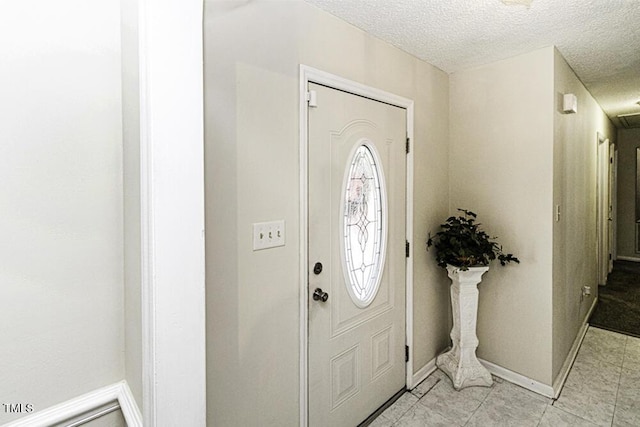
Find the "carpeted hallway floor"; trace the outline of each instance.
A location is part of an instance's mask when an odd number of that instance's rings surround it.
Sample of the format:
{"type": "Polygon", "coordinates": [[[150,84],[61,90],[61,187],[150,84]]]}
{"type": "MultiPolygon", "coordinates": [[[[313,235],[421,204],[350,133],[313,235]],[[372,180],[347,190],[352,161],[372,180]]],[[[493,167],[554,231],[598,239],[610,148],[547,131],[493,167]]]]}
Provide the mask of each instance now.
{"type": "Polygon", "coordinates": [[[599,301],[589,321],[590,325],[636,337],[640,337],[640,263],[625,261],[615,261],[613,270],[608,279],[607,286],[599,286],[599,301]]]}

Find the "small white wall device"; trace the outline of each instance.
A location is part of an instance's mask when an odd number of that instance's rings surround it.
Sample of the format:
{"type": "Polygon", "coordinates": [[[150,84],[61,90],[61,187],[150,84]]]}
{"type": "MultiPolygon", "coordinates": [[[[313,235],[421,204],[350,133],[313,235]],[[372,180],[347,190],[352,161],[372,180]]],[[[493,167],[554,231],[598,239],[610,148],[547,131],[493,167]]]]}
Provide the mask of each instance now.
{"type": "Polygon", "coordinates": [[[577,99],[576,95],[575,95],[571,93],[567,94],[563,94],[563,112],[567,114],[577,113],[577,99]]]}

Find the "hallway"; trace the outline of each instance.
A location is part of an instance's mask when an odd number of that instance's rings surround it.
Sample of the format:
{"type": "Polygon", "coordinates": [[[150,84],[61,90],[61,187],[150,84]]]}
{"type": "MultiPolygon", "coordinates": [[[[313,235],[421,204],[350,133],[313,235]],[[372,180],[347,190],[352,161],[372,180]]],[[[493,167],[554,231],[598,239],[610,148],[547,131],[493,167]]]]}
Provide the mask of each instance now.
{"type": "Polygon", "coordinates": [[[554,400],[532,392],[496,377],[491,388],[473,387],[456,392],[447,376],[438,369],[412,391],[406,393],[370,425],[375,427],[478,426],[640,426],[640,339],[596,328],[589,327],[564,387],[558,399],[554,400]]]}
{"type": "Polygon", "coordinates": [[[606,286],[600,286],[598,292],[598,302],[595,310],[589,321],[590,325],[636,337],[640,337],[640,263],[616,260],[613,269],[608,277],[606,286]]]}

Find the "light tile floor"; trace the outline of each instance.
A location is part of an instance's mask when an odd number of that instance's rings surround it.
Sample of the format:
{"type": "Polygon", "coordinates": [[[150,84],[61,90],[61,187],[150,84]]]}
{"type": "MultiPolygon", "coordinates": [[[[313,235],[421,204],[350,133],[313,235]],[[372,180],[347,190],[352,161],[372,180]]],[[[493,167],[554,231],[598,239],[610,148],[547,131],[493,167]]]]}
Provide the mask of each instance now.
{"type": "Polygon", "coordinates": [[[475,426],[546,426],[554,427],[565,426],[640,426],[640,339],[590,327],[587,332],[561,394],[557,400],[550,399],[495,377],[493,387],[471,387],[455,392],[449,378],[438,369],[414,389],[406,393],[376,419],[370,426],[377,427],[475,426]]]}

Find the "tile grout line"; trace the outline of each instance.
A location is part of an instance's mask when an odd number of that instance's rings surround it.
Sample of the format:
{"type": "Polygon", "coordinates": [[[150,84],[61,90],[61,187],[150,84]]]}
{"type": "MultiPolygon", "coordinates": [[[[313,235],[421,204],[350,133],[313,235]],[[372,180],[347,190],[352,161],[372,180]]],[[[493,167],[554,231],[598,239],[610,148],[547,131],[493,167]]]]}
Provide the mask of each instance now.
{"type": "MultiPolygon", "coordinates": [[[[622,366],[616,364],[604,358],[598,358],[595,354],[591,356],[597,361],[602,364],[617,368],[619,369],[619,375],[616,390],[616,401],[614,401],[613,410],[610,421],[608,425],[611,427],[615,416],[615,410],[617,402],[617,395],[621,378],[622,366]]],[[[585,418],[583,416],[565,408],[555,406],[555,404],[561,397],[566,385],[566,383],[557,399],[553,399],[551,405],[562,411],[592,423],[597,421],[585,418]]],[[[618,333],[597,328],[590,326],[588,330],[595,329],[605,332],[621,335],[624,339],[624,343],[622,347],[623,352],[622,356],[622,364],[624,363],[624,359],[628,337],[618,333]]],[[[585,344],[586,340],[581,345],[579,351],[581,351],[584,344],[585,344]]],[[[572,370],[576,362],[575,361],[571,368],[572,370]]]]}
{"type": "MultiPolygon", "coordinates": [[[[418,397],[417,401],[415,402],[403,416],[407,414],[414,406],[419,405],[421,400],[430,392],[434,389],[436,385],[440,383],[442,380],[441,378],[437,378],[437,379],[422,396],[418,397]]],[[[393,425],[397,425],[402,418],[401,416],[393,425]]],[[[431,375],[434,375],[437,371],[436,369],[431,375]]],[[[425,380],[422,381],[426,381],[426,378],[425,380]]]]}
{"type": "MultiPolygon", "coordinates": [[[[428,379],[434,373],[432,373],[419,384],[411,390],[406,390],[405,394],[398,399],[399,400],[407,394],[409,394],[417,399],[412,405],[410,405],[406,411],[400,414],[396,420],[392,420],[386,417],[384,414],[385,411],[379,415],[389,421],[391,427],[395,426],[415,405],[419,403],[419,402],[428,392],[432,390],[435,385],[440,382],[439,377],[437,380],[423,395],[419,397],[415,394],[413,392],[420,384],[428,379]]],[[[394,405],[391,405],[387,410],[391,408],[394,405]]]]}
{"type": "MultiPolygon", "coordinates": [[[[407,410],[400,415],[399,416],[396,421],[391,421],[391,427],[398,425],[400,421],[415,405],[419,404],[420,400],[426,396],[442,379],[438,378],[436,382],[421,396],[420,397],[416,396],[412,391],[418,386],[411,390],[407,390],[407,394],[408,393],[417,398],[416,402],[415,402],[410,406],[409,406],[407,410]]],[[[426,380],[428,377],[424,380],[422,381],[426,381],[426,380]]],[[[385,413],[381,414],[382,415],[385,413]]]]}
{"type": "MultiPolygon", "coordinates": [[[[418,403],[423,398],[438,384],[443,380],[441,378],[437,378],[437,379],[434,383],[423,395],[419,397],[417,395],[416,397],[418,397],[418,401],[415,403],[418,403]]],[[[415,394],[413,395],[415,396],[415,394]]]]}
{"type": "Polygon", "coordinates": [[[620,372],[619,375],[618,382],[616,390],[616,397],[614,403],[614,409],[610,425],[613,426],[613,425],[615,418],[618,401],[620,386],[622,375],[622,371],[624,370],[624,366],[626,357],[628,341],[628,336],[626,336],[625,339],[625,344],[623,350],[623,354],[620,372]]]}
{"type": "Polygon", "coordinates": [[[541,417],[540,418],[536,426],[537,427],[539,427],[541,423],[544,416],[551,405],[550,403],[547,403],[541,417]]]}
{"type": "Polygon", "coordinates": [[[596,424],[596,422],[587,418],[585,418],[579,415],[577,415],[573,413],[562,408],[555,407],[555,410],[560,411],[566,414],[568,414],[575,417],[588,423],[595,424],[596,424]]]}
{"type": "MultiPolygon", "coordinates": [[[[620,368],[618,376],[618,379],[616,387],[615,398],[613,407],[613,411],[609,425],[610,427],[613,426],[613,422],[615,417],[615,413],[617,405],[618,394],[620,386],[620,384],[625,357],[628,338],[628,336],[612,331],[608,331],[620,335],[624,337],[624,342],[622,355],[622,359],[621,363],[619,367],[620,368]]],[[[601,358],[601,361],[609,365],[613,366],[617,366],[617,365],[601,358]]]]}
{"type": "Polygon", "coordinates": [[[480,403],[476,409],[475,409],[467,420],[463,425],[463,427],[468,425],[476,413],[494,391],[495,391],[497,383],[495,379],[496,378],[492,376],[493,380],[493,383],[489,392],[480,402],[480,403]]]}

